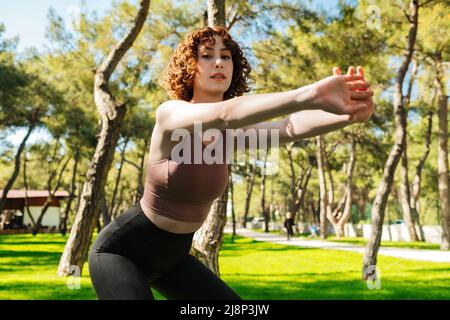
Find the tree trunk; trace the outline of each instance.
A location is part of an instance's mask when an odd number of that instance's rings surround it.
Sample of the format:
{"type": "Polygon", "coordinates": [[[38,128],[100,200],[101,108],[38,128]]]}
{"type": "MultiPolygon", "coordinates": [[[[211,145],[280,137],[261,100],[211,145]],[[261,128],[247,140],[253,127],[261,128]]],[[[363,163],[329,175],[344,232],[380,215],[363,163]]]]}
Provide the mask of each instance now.
{"type": "Polygon", "coordinates": [[[232,225],[232,233],[231,242],[234,242],[234,238],[236,235],[236,221],[235,212],[234,193],[234,185],[232,177],[232,169],[231,171],[232,166],[230,166],[229,182],[231,199],[231,205],[232,225]]]}
{"type": "Polygon", "coordinates": [[[69,196],[68,198],[64,216],[60,229],[62,235],[65,236],[65,235],[67,231],[67,223],[71,207],[72,202],[75,197],[76,187],[76,182],[77,168],[79,160],[80,155],[78,150],[76,150],[74,160],[74,164],[71,182],[71,186],[69,196]]]}
{"type": "Polygon", "coordinates": [[[27,172],[27,160],[26,151],[24,154],[23,173],[23,179],[25,190],[24,209],[24,214],[27,214],[29,217],[32,224],[31,228],[34,229],[36,223],[33,216],[32,215],[29,206],[28,195],[28,191],[27,172]]]}
{"type": "MultiPolygon", "coordinates": [[[[404,147],[402,156],[401,161],[401,168],[400,176],[401,174],[400,191],[400,195],[399,199],[402,207],[403,215],[408,231],[410,237],[410,241],[418,241],[418,238],[415,227],[415,223],[411,207],[411,196],[409,179],[408,174],[408,166],[407,139],[407,135],[405,135],[404,141],[404,147]]],[[[407,94],[404,99],[404,110],[405,108],[404,117],[402,120],[403,131],[407,133],[407,117],[410,103],[410,99],[412,88],[415,78],[417,71],[417,64],[416,60],[414,60],[408,87],[407,94]]]]}
{"type": "MultiPolygon", "coordinates": [[[[36,223],[33,229],[32,234],[35,235],[40,231],[43,218],[44,217],[57,190],[60,186],[61,184],[62,176],[67,166],[70,159],[70,157],[69,156],[65,162],[64,162],[60,172],[54,188],[51,188],[51,184],[53,179],[54,174],[51,174],[48,181],[48,190],[49,194],[44,204],[40,214],[36,223]]],[[[58,169],[59,165],[63,160],[65,158],[62,158],[58,164],[58,165],[54,172],[56,173],[58,169]]]]}
{"type": "MultiPolygon", "coordinates": [[[[411,198],[410,193],[408,173],[407,147],[407,144],[405,143],[401,161],[401,177],[399,197],[400,202],[402,207],[403,215],[408,231],[410,237],[410,241],[414,242],[419,240],[415,228],[415,224],[410,203],[411,198]]],[[[406,125],[406,121],[402,122],[406,125]]],[[[404,128],[405,133],[407,128],[404,128]]]]}
{"type": "Polygon", "coordinates": [[[296,221],[297,213],[302,203],[311,174],[312,170],[311,164],[306,170],[303,170],[302,174],[297,178],[294,167],[294,162],[292,154],[292,147],[295,145],[292,143],[287,146],[288,163],[290,170],[290,198],[288,204],[289,210],[292,214],[294,221],[296,221]]]}
{"type": "Polygon", "coordinates": [[[269,231],[269,214],[268,209],[266,203],[266,176],[267,178],[266,171],[268,149],[265,150],[264,163],[262,172],[261,183],[261,202],[262,214],[264,218],[264,223],[265,227],[264,228],[264,232],[268,233],[269,231]]]}
{"type": "MultiPolygon", "coordinates": [[[[309,166],[306,172],[306,178],[300,190],[299,190],[301,193],[294,207],[294,211],[295,213],[299,212],[301,205],[305,210],[305,199],[309,182],[312,174],[312,171],[313,167],[309,166]]],[[[306,222],[306,216],[304,211],[303,209],[303,213],[298,215],[301,216],[301,220],[302,222],[306,222]]]]}
{"type": "Polygon", "coordinates": [[[418,22],[418,8],[419,10],[418,0],[412,0],[410,4],[410,11],[409,15],[410,23],[408,39],[408,48],[398,71],[395,87],[394,100],[394,109],[396,133],[396,139],[384,168],[383,176],[379,185],[372,209],[372,222],[370,238],[366,248],[363,264],[363,280],[373,280],[377,279],[376,266],[377,260],[377,256],[381,240],[384,215],[388,197],[391,189],[396,168],[401,157],[405,143],[406,133],[402,124],[403,118],[405,120],[402,91],[404,78],[408,69],[413,54],[417,32],[418,22]]]}
{"type": "Polygon", "coordinates": [[[416,174],[413,181],[412,189],[411,208],[414,215],[419,228],[420,233],[421,241],[426,241],[424,234],[423,229],[420,222],[420,215],[419,198],[421,182],[421,175],[424,164],[427,158],[430,151],[431,138],[432,126],[432,122],[433,112],[430,111],[428,114],[428,124],[426,136],[426,141],[424,154],[423,154],[421,159],[420,159],[416,168],[416,174]]]}
{"type": "Polygon", "coordinates": [[[444,80],[444,72],[440,69],[444,68],[440,54],[441,53],[437,53],[436,76],[435,81],[439,106],[438,120],[439,124],[438,133],[438,181],[439,197],[441,209],[441,216],[442,236],[440,250],[450,250],[450,214],[449,191],[449,178],[448,155],[448,97],[446,93],[446,89],[444,80]]]}
{"type": "Polygon", "coordinates": [[[142,198],[144,190],[144,180],[143,182],[144,174],[144,167],[146,154],[147,154],[150,142],[150,135],[145,141],[144,145],[144,149],[141,155],[139,169],[138,167],[138,171],[137,180],[138,178],[137,184],[137,188],[135,196],[134,203],[138,203],[138,201],[142,198]]]}
{"type": "MultiPolygon", "coordinates": [[[[125,151],[129,140],[126,138],[124,142],[123,148],[120,155],[120,162],[119,167],[116,178],[115,184],[110,205],[110,211],[109,216],[112,217],[115,211],[115,203],[119,184],[121,176],[121,172],[123,167],[125,156],[125,151]]],[[[106,196],[105,194],[105,198],[106,200],[106,196]]]]}
{"type": "Polygon", "coordinates": [[[352,141],[351,145],[350,158],[347,166],[345,171],[347,178],[344,189],[344,195],[341,200],[337,206],[333,211],[332,215],[328,217],[334,228],[338,240],[340,237],[345,235],[344,229],[345,225],[351,217],[352,211],[352,188],[353,174],[355,166],[356,160],[356,142],[352,134],[352,141]]]}
{"type": "Polygon", "coordinates": [[[131,29],[125,36],[112,50],[95,73],[94,92],[94,100],[101,119],[101,131],[95,152],[89,168],[83,188],[80,204],[67,242],[58,267],[58,276],[66,276],[71,274],[71,266],[76,265],[79,269],[81,274],[84,263],[87,257],[95,224],[99,215],[99,196],[104,188],[107,176],[112,163],[115,149],[126,110],[125,105],[119,105],[109,91],[108,86],[109,78],[116,68],[119,62],[134,42],[143,26],[149,11],[150,0],[141,0],[140,6],[131,29]]]}
{"type": "Polygon", "coordinates": [[[27,133],[20,144],[15,156],[15,161],[13,173],[11,177],[9,179],[7,183],[2,192],[2,196],[0,200],[0,214],[2,213],[4,205],[5,205],[7,197],[7,195],[9,191],[12,187],[19,174],[20,168],[20,163],[21,155],[25,147],[27,141],[32,132],[36,125],[36,123],[32,122],[29,127],[27,133]]]}
{"type": "Polygon", "coordinates": [[[220,272],[218,262],[218,258],[223,239],[223,231],[226,224],[226,213],[227,197],[229,188],[229,184],[228,184],[225,191],[222,196],[213,202],[211,209],[205,222],[199,230],[194,235],[193,244],[191,248],[191,254],[195,256],[217,275],[220,276],[220,272]]]}
{"type": "Polygon", "coordinates": [[[119,193],[118,206],[114,212],[113,211],[113,215],[112,218],[115,219],[119,214],[120,210],[120,206],[123,202],[123,194],[125,186],[122,186],[120,191],[119,193]]]}
{"type": "Polygon", "coordinates": [[[215,26],[221,26],[225,27],[225,19],[226,21],[225,12],[225,0],[207,0],[207,22],[208,26],[212,27],[215,26]]]}
{"type": "Polygon", "coordinates": [[[104,190],[103,190],[101,195],[100,204],[100,208],[101,216],[103,220],[103,226],[104,226],[108,225],[111,221],[111,217],[112,217],[109,212],[109,209],[107,205],[106,195],[104,190]]]}
{"type": "Polygon", "coordinates": [[[327,209],[328,205],[327,200],[328,196],[327,195],[327,189],[324,169],[324,139],[322,135],[316,137],[317,145],[317,160],[319,180],[320,194],[320,237],[323,241],[327,236],[327,226],[328,228],[327,219],[327,209]]]}
{"type": "Polygon", "coordinates": [[[251,168],[250,172],[249,173],[246,177],[246,194],[245,205],[243,221],[243,228],[246,228],[247,219],[249,212],[251,199],[253,188],[256,178],[256,164],[253,164],[253,165],[249,163],[247,167],[247,168],[251,168]]]}

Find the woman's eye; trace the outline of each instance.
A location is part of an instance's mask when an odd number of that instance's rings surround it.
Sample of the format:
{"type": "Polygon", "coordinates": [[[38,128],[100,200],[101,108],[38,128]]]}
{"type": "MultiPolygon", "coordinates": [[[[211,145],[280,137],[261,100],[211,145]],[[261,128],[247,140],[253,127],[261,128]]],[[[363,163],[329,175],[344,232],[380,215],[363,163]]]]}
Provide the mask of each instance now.
{"type": "MultiPolygon", "coordinates": [[[[232,58],[229,56],[222,56],[222,58],[226,58],[228,60],[232,58]]],[[[207,58],[212,57],[209,55],[202,55],[202,57],[207,58]]]]}

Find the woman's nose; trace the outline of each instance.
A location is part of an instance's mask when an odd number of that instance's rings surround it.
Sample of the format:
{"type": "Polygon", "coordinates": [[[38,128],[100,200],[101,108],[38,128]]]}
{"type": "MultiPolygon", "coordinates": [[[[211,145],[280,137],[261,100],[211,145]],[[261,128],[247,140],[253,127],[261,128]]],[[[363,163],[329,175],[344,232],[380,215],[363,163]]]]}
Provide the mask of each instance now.
{"type": "Polygon", "coordinates": [[[216,67],[220,67],[219,66],[223,68],[222,60],[221,59],[217,59],[216,62],[216,67]]]}

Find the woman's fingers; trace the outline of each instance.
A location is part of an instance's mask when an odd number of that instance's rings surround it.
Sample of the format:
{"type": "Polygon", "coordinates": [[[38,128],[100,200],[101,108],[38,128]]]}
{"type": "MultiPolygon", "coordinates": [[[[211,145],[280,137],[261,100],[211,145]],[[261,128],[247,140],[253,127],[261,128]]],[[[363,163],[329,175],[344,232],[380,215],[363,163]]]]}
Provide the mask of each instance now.
{"type": "Polygon", "coordinates": [[[355,115],[360,112],[367,109],[368,108],[367,104],[361,103],[354,103],[350,105],[347,114],[354,115],[355,115]]]}
{"type": "Polygon", "coordinates": [[[368,98],[374,95],[372,90],[366,90],[364,91],[350,91],[350,95],[351,99],[358,100],[360,100],[368,98]]]}
{"type": "Polygon", "coordinates": [[[370,86],[371,85],[367,82],[363,80],[356,82],[349,82],[348,85],[350,90],[367,90],[370,86]]]}
{"type": "Polygon", "coordinates": [[[362,66],[358,66],[357,69],[357,74],[362,76],[363,78],[364,76],[364,74],[362,66]]]}
{"type": "MultiPolygon", "coordinates": [[[[363,80],[363,75],[358,73],[356,75],[354,72],[354,67],[352,66],[350,66],[347,72],[347,74],[343,75],[345,81],[350,82],[354,81],[363,80]]],[[[333,75],[341,75],[341,71],[339,67],[333,67],[333,75]]]]}
{"type": "Polygon", "coordinates": [[[362,66],[357,66],[357,75],[358,75],[362,76],[363,80],[364,81],[365,81],[364,78],[364,74],[362,66]]]}
{"type": "Polygon", "coordinates": [[[348,82],[351,81],[363,80],[363,77],[359,75],[355,75],[351,76],[347,75],[343,75],[344,80],[348,82]]]}
{"type": "Polygon", "coordinates": [[[354,76],[354,68],[353,66],[349,66],[347,73],[347,75],[352,76],[354,76]]]}
{"type": "Polygon", "coordinates": [[[364,72],[362,67],[361,66],[357,66],[356,73],[355,75],[355,70],[353,66],[349,66],[347,73],[347,77],[348,77],[346,80],[349,86],[350,90],[367,90],[370,86],[370,85],[364,78],[364,72]],[[357,79],[354,78],[356,75],[357,79]]]}

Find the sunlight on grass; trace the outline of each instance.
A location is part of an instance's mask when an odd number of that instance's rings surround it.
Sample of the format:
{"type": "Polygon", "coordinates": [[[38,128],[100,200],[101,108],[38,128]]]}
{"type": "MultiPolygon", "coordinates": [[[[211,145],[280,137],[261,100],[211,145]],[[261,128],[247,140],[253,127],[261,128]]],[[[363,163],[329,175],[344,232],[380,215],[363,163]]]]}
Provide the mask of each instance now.
{"type": "MultiPolygon", "coordinates": [[[[381,290],[369,290],[361,278],[362,255],[359,253],[296,247],[261,242],[237,236],[232,244],[230,234],[225,234],[222,249],[219,258],[221,277],[245,299],[450,299],[450,264],[417,261],[379,256],[378,266],[381,272],[381,290]]],[[[58,234],[40,234],[35,237],[28,235],[0,236],[0,299],[62,299],[66,300],[79,299],[97,299],[89,277],[87,262],[85,263],[79,289],[70,289],[70,279],[57,277],[56,271],[63,248],[68,236],[64,237],[58,234]]],[[[164,299],[160,294],[153,290],[157,300],[164,299]]]]}

